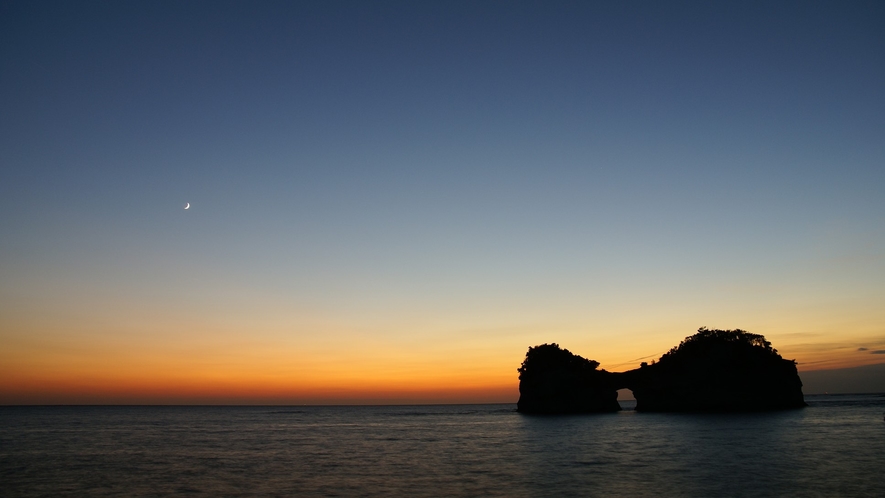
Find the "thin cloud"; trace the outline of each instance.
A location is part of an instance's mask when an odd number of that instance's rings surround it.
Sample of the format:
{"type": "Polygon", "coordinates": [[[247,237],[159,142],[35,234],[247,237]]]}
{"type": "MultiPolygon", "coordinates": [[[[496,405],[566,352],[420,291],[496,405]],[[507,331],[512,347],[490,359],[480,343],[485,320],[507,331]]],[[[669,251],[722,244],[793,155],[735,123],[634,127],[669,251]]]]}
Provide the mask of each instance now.
{"type": "Polygon", "coordinates": [[[885,354],[885,350],[873,350],[875,351],[871,351],[870,354],[885,354]]]}
{"type": "Polygon", "coordinates": [[[620,367],[624,365],[633,364],[637,361],[654,357],[659,357],[664,353],[660,353],[656,354],[645,356],[617,364],[606,365],[606,368],[615,368],[620,367]]]}
{"type": "Polygon", "coordinates": [[[864,347],[860,347],[856,350],[859,351],[866,351],[869,349],[864,347]]]}

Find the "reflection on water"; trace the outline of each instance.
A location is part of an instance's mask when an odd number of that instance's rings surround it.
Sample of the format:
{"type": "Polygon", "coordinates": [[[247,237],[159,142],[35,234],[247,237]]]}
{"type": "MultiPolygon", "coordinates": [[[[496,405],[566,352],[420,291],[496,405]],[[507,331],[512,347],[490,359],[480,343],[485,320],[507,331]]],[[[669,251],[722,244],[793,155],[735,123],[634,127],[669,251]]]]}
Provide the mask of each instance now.
{"type": "Polygon", "coordinates": [[[880,496],[878,477],[885,465],[885,396],[851,396],[807,397],[810,406],[802,410],[762,414],[720,415],[652,414],[623,411],[612,415],[528,416],[517,414],[513,405],[366,407],[0,407],[0,481],[4,496],[113,496],[199,494],[351,496],[554,496],[735,496],[817,495],[822,496],[880,496]]]}

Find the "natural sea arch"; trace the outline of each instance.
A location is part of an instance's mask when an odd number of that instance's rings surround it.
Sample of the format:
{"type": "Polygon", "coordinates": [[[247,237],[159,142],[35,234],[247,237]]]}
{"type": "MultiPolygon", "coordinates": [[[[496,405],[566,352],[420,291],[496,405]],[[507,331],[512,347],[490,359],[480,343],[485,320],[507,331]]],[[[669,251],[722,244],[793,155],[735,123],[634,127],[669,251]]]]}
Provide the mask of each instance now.
{"type": "Polygon", "coordinates": [[[630,394],[636,401],[636,411],[758,411],[806,407],[795,361],[782,358],[763,336],[739,330],[709,330],[701,327],[698,333],[687,338],[659,359],[624,372],[610,372],[598,369],[600,363],[574,354],[554,343],[531,347],[518,371],[520,375],[518,410],[525,413],[564,413],[609,412],[621,410],[619,399],[627,399],[630,394]]]}

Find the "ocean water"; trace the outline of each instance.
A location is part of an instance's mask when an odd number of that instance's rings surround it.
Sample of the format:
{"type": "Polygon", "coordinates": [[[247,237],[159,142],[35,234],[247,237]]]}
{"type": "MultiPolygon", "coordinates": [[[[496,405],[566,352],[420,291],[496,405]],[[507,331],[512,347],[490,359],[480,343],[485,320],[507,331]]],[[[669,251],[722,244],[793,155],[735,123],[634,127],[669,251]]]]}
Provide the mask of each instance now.
{"type": "Polygon", "coordinates": [[[527,416],[515,412],[515,405],[469,405],[316,407],[0,407],[0,496],[509,496],[825,496],[885,496],[885,395],[807,396],[809,408],[793,411],[752,414],[648,414],[627,410],[614,414],[563,416],[527,416]]]}

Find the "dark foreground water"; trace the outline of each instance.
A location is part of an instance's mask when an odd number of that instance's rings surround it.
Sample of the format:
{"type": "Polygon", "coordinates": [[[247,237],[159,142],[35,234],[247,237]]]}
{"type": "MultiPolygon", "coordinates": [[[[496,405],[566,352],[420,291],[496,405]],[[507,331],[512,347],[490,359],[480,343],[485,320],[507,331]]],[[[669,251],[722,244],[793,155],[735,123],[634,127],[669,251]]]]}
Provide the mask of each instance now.
{"type": "Polygon", "coordinates": [[[806,397],[811,407],[801,410],[762,414],[722,415],[649,414],[626,411],[616,414],[548,417],[516,414],[514,405],[383,406],[375,407],[0,407],[0,496],[156,496],[161,495],[404,496],[885,496],[885,395],[806,397]]]}

